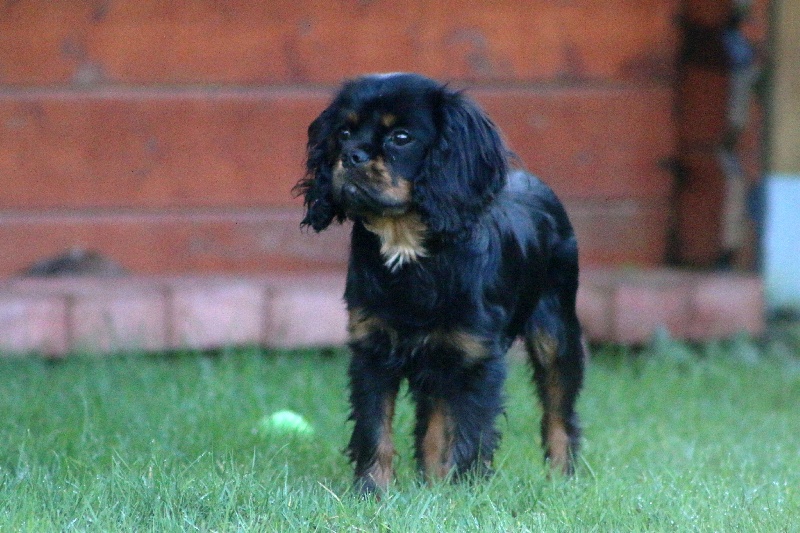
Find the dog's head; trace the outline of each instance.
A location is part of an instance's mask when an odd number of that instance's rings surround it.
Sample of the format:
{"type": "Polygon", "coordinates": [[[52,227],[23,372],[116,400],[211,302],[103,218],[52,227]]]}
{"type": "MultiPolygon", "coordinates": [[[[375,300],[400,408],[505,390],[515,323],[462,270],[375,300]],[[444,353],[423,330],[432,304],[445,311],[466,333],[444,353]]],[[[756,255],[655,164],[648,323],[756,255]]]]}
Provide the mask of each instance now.
{"type": "Polygon", "coordinates": [[[507,168],[507,150],[494,124],[476,105],[460,93],[421,75],[398,73],[366,76],[345,83],[332,102],[308,128],[307,175],[295,186],[298,194],[304,195],[306,213],[302,223],[320,231],[336,219],[341,222],[346,218],[361,220],[373,225],[411,214],[417,215],[427,234],[455,234],[465,229],[477,218],[505,183],[507,168]]]}

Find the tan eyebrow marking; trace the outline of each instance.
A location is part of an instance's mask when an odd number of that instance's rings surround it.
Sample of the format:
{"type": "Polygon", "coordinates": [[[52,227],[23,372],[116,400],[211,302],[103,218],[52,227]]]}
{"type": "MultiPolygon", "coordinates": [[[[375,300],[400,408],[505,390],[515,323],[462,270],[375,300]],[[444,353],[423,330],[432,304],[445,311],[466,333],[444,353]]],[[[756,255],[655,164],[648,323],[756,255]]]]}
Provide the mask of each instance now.
{"type": "Polygon", "coordinates": [[[381,123],[384,127],[389,128],[394,125],[397,121],[397,116],[391,113],[387,113],[381,116],[381,123]]]}
{"type": "Polygon", "coordinates": [[[345,118],[346,122],[350,125],[356,125],[359,123],[360,119],[359,114],[354,111],[350,111],[346,114],[345,118]]]}

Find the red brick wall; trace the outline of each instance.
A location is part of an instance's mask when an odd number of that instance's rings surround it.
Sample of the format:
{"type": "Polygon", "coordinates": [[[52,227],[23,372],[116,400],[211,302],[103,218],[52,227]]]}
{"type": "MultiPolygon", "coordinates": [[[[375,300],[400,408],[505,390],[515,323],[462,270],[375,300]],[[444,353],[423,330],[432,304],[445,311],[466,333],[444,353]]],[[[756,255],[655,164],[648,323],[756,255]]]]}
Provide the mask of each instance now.
{"type": "Polygon", "coordinates": [[[21,0],[0,6],[0,244],[0,275],[12,273],[35,260],[76,245],[99,249],[137,272],[241,272],[341,266],[344,262],[346,229],[315,236],[299,232],[299,202],[289,192],[302,173],[305,130],[341,79],[361,72],[415,70],[466,88],[488,109],[528,168],[548,180],[565,201],[578,230],[585,265],[656,264],[664,259],[672,179],[664,164],[674,153],[673,86],[679,0],[564,2],[510,0],[488,3],[448,1],[217,2],[203,1],[185,3],[21,0]]]}

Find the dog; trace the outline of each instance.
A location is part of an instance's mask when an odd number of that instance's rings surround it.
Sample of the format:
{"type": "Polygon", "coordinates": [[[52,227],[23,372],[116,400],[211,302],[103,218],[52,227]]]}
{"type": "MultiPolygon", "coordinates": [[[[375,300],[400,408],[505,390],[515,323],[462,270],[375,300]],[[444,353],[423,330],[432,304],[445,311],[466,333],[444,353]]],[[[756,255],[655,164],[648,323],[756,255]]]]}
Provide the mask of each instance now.
{"type": "Polygon", "coordinates": [[[415,73],[372,74],[345,82],[328,107],[308,127],[306,175],[295,185],[295,194],[304,198],[303,225],[320,232],[334,222],[353,221],[345,297],[349,317],[348,337],[351,359],[348,370],[353,431],[346,451],[355,468],[355,489],[362,493],[384,492],[393,478],[392,420],[399,387],[405,379],[416,409],[415,456],[421,475],[428,481],[488,475],[500,436],[494,423],[503,410],[502,388],[506,374],[504,358],[514,340],[521,337],[528,351],[542,408],[541,435],[546,460],[552,470],[572,474],[581,435],[575,405],[583,380],[586,350],[575,308],[578,283],[578,251],[576,238],[564,208],[550,188],[518,166],[494,123],[472,100],[459,91],[415,73]]]}

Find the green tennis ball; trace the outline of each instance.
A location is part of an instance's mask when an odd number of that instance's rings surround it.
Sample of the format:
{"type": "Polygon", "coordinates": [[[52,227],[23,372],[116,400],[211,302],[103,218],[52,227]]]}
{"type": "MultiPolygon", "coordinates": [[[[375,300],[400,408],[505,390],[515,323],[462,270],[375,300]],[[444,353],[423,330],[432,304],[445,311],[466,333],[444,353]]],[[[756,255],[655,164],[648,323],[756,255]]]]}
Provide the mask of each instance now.
{"type": "Polygon", "coordinates": [[[282,410],[273,413],[260,419],[257,426],[257,433],[263,436],[292,436],[309,437],[313,435],[314,430],[310,423],[306,421],[302,415],[289,410],[282,410]]]}

